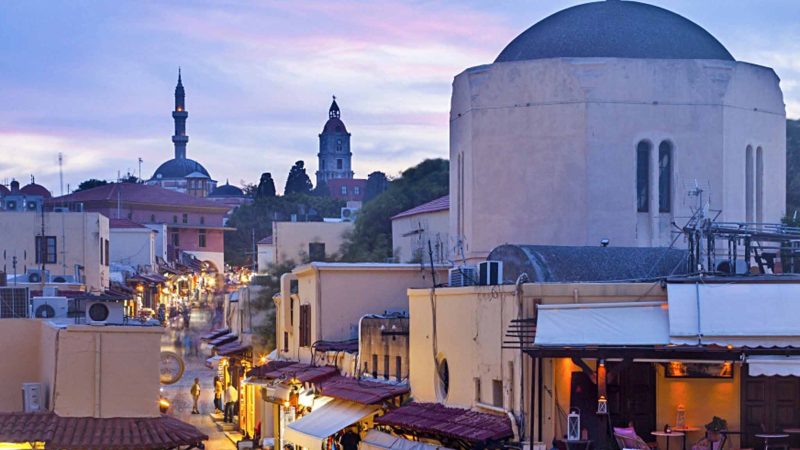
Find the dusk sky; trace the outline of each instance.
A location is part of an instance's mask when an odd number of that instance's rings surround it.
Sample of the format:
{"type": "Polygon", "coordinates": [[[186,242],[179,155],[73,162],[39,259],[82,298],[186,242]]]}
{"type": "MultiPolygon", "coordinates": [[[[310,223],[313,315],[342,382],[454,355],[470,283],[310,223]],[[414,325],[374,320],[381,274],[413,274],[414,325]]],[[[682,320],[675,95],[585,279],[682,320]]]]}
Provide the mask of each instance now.
{"type": "MultiPolygon", "coordinates": [[[[178,66],[182,66],[188,114],[188,157],[201,162],[222,185],[228,178],[232,184],[257,181],[261,172],[272,172],[280,192],[292,162],[303,159],[313,181],[319,137],[333,93],[337,96],[343,119],[352,135],[353,166],[358,178],[378,169],[392,176],[426,158],[448,156],[448,115],[452,78],[466,68],[491,62],[508,42],[531,25],[558,10],[583,2],[563,0],[491,1],[273,1],[267,2],[205,1],[48,1],[4,0],[0,6],[0,182],[16,178],[25,184],[33,173],[37,181],[59,194],[57,153],[64,153],[64,183],[72,188],[85,178],[116,179],[118,172],[138,171],[137,157],[143,158],[142,176],[148,179],[159,164],[173,156],[171,113],[178,66]]],[[[739,60],[771,67],[779,74],[789,118],[800,118],[800,0],[659,0],[649,2],[671,10],[705,27],[739,60]]]]}

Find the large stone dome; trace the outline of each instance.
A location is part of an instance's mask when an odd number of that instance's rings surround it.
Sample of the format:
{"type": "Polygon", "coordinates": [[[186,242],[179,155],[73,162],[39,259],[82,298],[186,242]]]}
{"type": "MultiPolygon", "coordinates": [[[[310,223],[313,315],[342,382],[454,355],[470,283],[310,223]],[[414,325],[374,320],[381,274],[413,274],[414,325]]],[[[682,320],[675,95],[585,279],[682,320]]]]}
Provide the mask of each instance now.
{"type": "Polygon", "coordinates": [[[735,60],[725,47],[704,29],[686,18],[662,8],[633,1],[608,0],[574,6],[556,13],[538,22],[511,41],[494,61],[501,62],[568,57],[603,57],[657,59],[694,59],[735,60]]]}
{"type": "Polygon", "coordinates": [[[183,178],[194,172],[199,172],[206,176],[210,177],[208,171],[199,163],[191,159],[185,158],[174,158],[163,163],[155,172],[152,178],[155,180],[167,178],[183,178]]]}

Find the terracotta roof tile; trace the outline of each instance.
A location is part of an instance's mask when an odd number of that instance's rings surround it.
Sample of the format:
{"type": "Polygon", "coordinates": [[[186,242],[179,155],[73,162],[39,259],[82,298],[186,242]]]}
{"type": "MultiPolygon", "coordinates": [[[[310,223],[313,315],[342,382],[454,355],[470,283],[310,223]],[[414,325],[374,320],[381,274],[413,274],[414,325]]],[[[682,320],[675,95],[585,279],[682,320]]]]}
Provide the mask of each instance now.
{"type": "Polygon", "coordinates": [[[132,203],[153,204],[168,206],[191,206],[217,209],[226,212],[229,208],[216,202],[155,186],[133,183],[112,183],[105,185],[72,193],[62,196],[53,198],[47,203],[56,205],[73,202],[115,202],[119,201],[132,203]]]}
{"type": "Polygon", "coordinates": [[[17,443],[38,441],[45,442],[45,449],[118,450],[151,449],[171,448],[179,446],[196,445],[209,438],[193,426],[172,417],[163,415],[156,418],[104,418],[82,417],[61,417],[51,412],[43,413],[0,413],[0,441],[17,443]]]}
{"type": "Polygon", "coordinates": [[[392,220],[404,217],[420,214],[448,210],[450,206],[449,201],[449,194],[439,198],[415,207],[397,214],[391,218],[392,220]]]}
{"type": "Polygon", "coordinates": [[[405,394],[409,392],[409,386],[406,384],[392,384],[340,376],[333,376],[317,384],[321,394],[331,397],[368,405],[380,403],[388,399],[405,394]]]}
{"type": "Polygon", "coordinates": [[[309,382],[317,382],[334,375],[338,374],[338,370],[334,367],[330,366],[313,366],[297,362],[287,361],[271,361],[264,365],[256,367],[248,372],[248,376],[266,379],[286,379],[293,378],[302,383],[309,382]]]}
{"type": "Polygon", "coordinates": [[[267,236],[258,241],[257,244],[266,244],[270,245],[273,244],[273,237],[274,236],[270,235],[268,236],[267,236]]]}
{"type": "Polygon", "coordinates": [[[390,426],[416,432],[435,434],[452,438],[461,439],[475,443],[489,441],[501,440],[514,436],[509,418],[505,416],[474,411],[466,409],[449,407],[436,403],[411,403],[391,411],[375,420],[377,424],[390,426]]]}
{"type": "Polygon", "coordinates": [[[133,228],[148,228],[141,224],[128,219],[115,219],[111,218],[109,221],[109,228],[122,228],[126,229],[133,228]]]}

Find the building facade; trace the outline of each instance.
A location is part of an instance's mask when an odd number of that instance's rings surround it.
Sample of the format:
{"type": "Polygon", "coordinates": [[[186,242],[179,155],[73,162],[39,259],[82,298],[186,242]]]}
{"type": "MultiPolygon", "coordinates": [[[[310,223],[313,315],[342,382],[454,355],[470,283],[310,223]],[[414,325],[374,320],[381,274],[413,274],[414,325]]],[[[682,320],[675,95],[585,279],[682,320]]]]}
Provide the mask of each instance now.
{"type": "MultiPolygon", "coordinates": [[[[267,264],[282,264],[290,261],[296,264],[301,264],[311,261],[323,261],[330,258],[339,253],[341,247],[344,242],[344,235],[353,228],[353,222],[336,221],[332,222],[325,221],[321,222],[272,222],[271,244],[264,244],[265,257],[269,248],[265,246],[271,246],[272,261],[262,260],[267,264]]],[[[259,271],[263,269],[259,260],[259,271]]]]}
{"type": "Polygon", "coordinates": [[[216,187],[216,181],[212,179],[208,171],[197,161],[187,158],[186,148],[189,138],[186,132],[186,121],[188,117],[188,112],[185,107],[185,92],[179,69],[178,82],[175,89],[175,108],[172,114],[175,130],[172,139],[174,147],[174,158],[167,161],[160,165],[151,178],[145,183],[197,197],[207,197],[216,187]]]}
{"type": "Polygon", "coordinates": [[[412,262],[429,262],[431,258],[435,264],[446,264],[455,257],[461,257],[450,253],[453,246],[449,236],[449,196],[442,197],[402,212],[392,217],[392,241],[393,257],[395,261],[403,263],[412,262]],[[430,241],[430,253],[428,245],[430,241]]]}
{"type": "Polygon", "coordinates": [[[492,64],[470,68],[455,77],[451,102],[450,127],[450,192],[452,196],[451,234],[469,258],[483,258],[494,246],[508,242],[572,245],[597,245],[603,239],[620,246],[668,246],[672,239],[672,221],[681,226],[702,206],[721,211],[720,220],[740,222],[778,222],[785,210],[785,110],[778,76],[769,68],[735,60],[722,44],[702,28],[677,14],[651,5],[626,1],[603,1],[571,7],[542,20],[513,40],[492,64]]]}
{"type": "Polygon", "coordinates": [[[351,165],[352,153],[350,147],[350,135],[340,117],[341,113],[335,98],[335,96],[329,109],[329,119],[325,124],[322,132],[319,136],[318,170],[316,174],[317,186],[333,179],[352,179],[354,174],[351,165]]]}
{"type": "Polygon", "coordinates": [[[157,257],[156,248],[158,232],[143,225],[127,219],[110,219],[110,239],[111,243],[110,256],[110,262],[135,268],[139,272],[156,272],[157,257]]]}

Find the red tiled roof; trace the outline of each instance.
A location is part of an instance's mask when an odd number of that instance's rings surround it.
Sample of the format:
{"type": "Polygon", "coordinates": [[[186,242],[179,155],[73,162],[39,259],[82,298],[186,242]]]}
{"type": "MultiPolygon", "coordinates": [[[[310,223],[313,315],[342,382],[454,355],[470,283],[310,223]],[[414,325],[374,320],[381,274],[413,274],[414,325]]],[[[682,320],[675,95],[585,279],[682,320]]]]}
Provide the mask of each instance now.
{"type": "Polygon", "coordinates": [[[374,420],[378,424],[401,428],[406,430],[444,436],[469,441],[475,443],[505,439],[514,436],[509,418],[505,416],[479,412],[465,409],[449,407],[436,403],[412,403],[391,411],[374,420]]]}
{"type": "Polygon", "coordinates": [[[448,210],[450,206],[449,201],[449,194],[439,198],[399,213],[392,217],[391,220],[399,218],[406,217],[418,214],[428,213],[440,211],[448,210]]]}
{"type": "Polygon", "coordinates": [[[238,340],[238,335],[231,333],[229,333],[213,339],[208,342],[211,347],[219,347],[225,344],[227,344],[238,340]]]}
{"type": "Polygon", "coordinates": [[[250,345],[243,345],[236,342],[224,345],[217,348],[217,355],[224,356],[229,356],[241,353],[243,353],[252,348],[250,345]]]}
{"type": "Polygon", "coordinates": [[[256,243],[259,244],[266,244],[270,245],[273,244],[273,236],[271,235],[268,236],[263,238],[256,243]]]}
{"type": "Polygon", "coordinates": [[[148,228],[143,225],[128,219],[115,219],[111,218],[113,219],[109,219],[109,227],[112,228],[148,228]]]}
{"type": "Polygon", "coordinates": [[[380,403],[386,400],[409,392],[409,387],[405,384],[391,384],[372,381],[361,380],[351,377],[337,376],[333,376],[321,382],[317,386],[322,394],[331,397],[368,405],[380,403]]]}
{"type": "Polygon", "coordinates": [[[50,199],[47,204],[60,204],[74,202],[86,202],[97,201],[147,204],[167,206],[191,206],[209,208],[227,212],[230,208],[216,202],[155,186],[135,183],[112,183],[50,199]]]}
{"type": "Polygon", "coordinates": [[[41,196],[47,199],[51,198],[51,192],[43,186],[35,183],[31,183],[21,188],[19,192],[23,194],[30,195],[34,195],[41,196]]]}
{"type": "Polygon", "coordinates": [[[172,417],[163,415],[157,418],[119,418],[61,417],[51,412],[43,413],[0,413],[0,442],[20,443],[37,441],[45,443],[45,449],[74,450],[118,450],[159,449],[183,446],[196,446],[209,437],[193,426],[172,417]]]}
{"type": "Polygon", "coordinates": [[[201,336],[201,340],[212,340],[227,334],[230,333],[230,329],[226,328],[223,329],[211,331],[205,335],[201,336]]]}
{"type": "Polygon", "coordinates": [[[249,375],[257,378],[272,379],[288,379],[293,378],[302,383],[309,382],[316,382],[339,373],[335,367],[329,366],[313,366],[301,363],[288,361],[271,361],[264,365],[256,367],[247,373],[249,375]]]}

